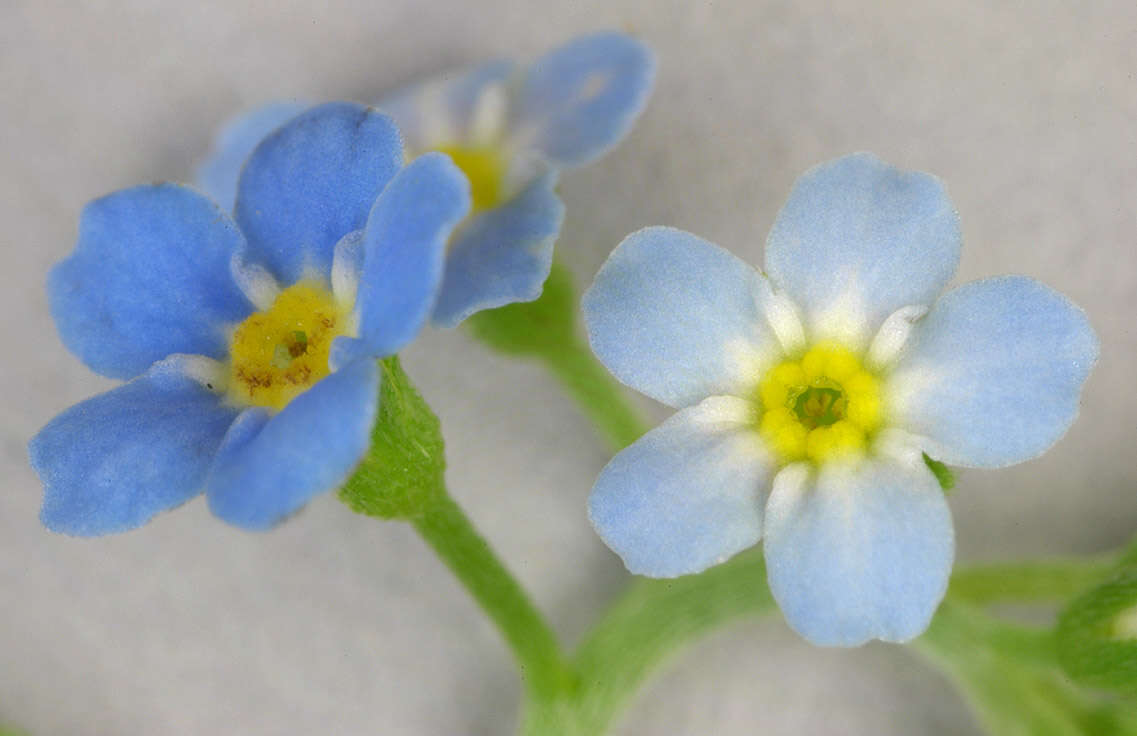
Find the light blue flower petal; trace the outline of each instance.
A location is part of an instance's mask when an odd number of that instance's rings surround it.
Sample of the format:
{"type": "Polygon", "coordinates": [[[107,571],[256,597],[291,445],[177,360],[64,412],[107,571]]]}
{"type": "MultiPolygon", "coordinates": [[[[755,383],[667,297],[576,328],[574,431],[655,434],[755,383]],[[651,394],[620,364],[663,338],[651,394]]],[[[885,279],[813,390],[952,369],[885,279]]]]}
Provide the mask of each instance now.
{"type": "Polygon", "coordinates": [[[954,552],[952,521],[943,493],[917,451],[904,463],[881,460],[866,461],[858,468],[826,465],[817,477],[804,463],[786,467],[776,478],[766,509],[765,548],[769,586],[789,625],[811,643],[830,646],[857,646],[873,638],[904,643],[923,632],[945,594],[954,552]]]}
{"type": "Polygon", "coordinates": [[[762,506],[773,464],[754,428],[746,400],[729,397],[712,397],[691,408],[683,409],[614,457],[599,475],[589,500],[589,515],[595,529],[609,547],[620,556],[631,573],[657,577],[669,577],[700,572],[757,543],[762,533],[762,506]]]}
{"type": "Polygon", "coordinates": [[[958,218],[941,182],[928,174],[899,171],[869,153],[849,155],[810,170],[798,180],[769,234],[766,252],[766,270],[771,279],[803,308],[816,335],[865,343],[890,313],[906,305],[930,305],[955,271],[959,258],[961,239],[958,218]]]}
{"type": "Polygon", "coordinates": [[[467,70],[458,71],[424,82],[412,84],[384,97],[376,106],[394,118],[403,136],[408,150],[416,154],[444,146],[467,142],[471,134],[476,110],[482,95],[490,86],[506,82],[513,72],[514,63],[504,60],[493,60],[467,70]]]}
{"type": "Polygon", "coordinates": [[[243,239],[233,222],[210,201],[189,188],[173,184],[159,184],[119,191],[89,203],[81,214],[78,243],[73,253],[50,272],[47,289],[52,313],[64,344],[93,370],[109,377],[128,379],[142,374],[151,364],[175,353],[194,353],[222,359],[228,351],[227,327],[247,316],[253,308],[231,277],[230,260],[243,246],[243,239]]]}
{"type": "Polygon", "coordinates": [[[447,260],[444,280],[432,318],[434,325],[453,328],[475,312],[516,302],[531,301],[539,297],[552,264],[553,247],[563,222],[564,206],[555,191],[557,173],[549,171],[531,182],[524,190],[502,206],[477,214],[455,234],[447,260]]]}
{"type": "Polygon", "coordinates": [[[530,68],[521,88],[516,119],[513,126],[516,138],[533,146],[555,167],[580,166],[600,157],[625,135],[645,106],[653,84],[655,63],[652,52],[639,41],[618,32],[601,32],[576,39],[539,58],[530,68]]]}
{"type": "Polygon", "coordinates": [[[235,218],[246,236],[253,258],[267,265],[283,283],[292,283],[307,275],[329,275],[335,244],[345,235],[364,226],[370,210],[381,190],[402,165],[403,153],[398,132],[390,118],[373,109],[350,103],[328,103],[308,110],[276,130],[258,145],[243,169],[238,185],[235,218]]]}
{"type": "Polygon", "coordinates": [[[206,491],[212,513],[229,523],[252,530],[266,530],[306,504],[314,496],[342,485],[367,451],[370,432],[378,406],[379,377],[376,362],[362,359],[326,377],[270,418],[262,409],[247,410],[225,438],[209,475],[206,491]]]}
{"type": "Polygon", "coordinates": [[[244,164],[259,142],[282,125],[307,109],[311,105],[294,101],[277,101],[260,106],[230,120],[220,132],[210,155],[199,167],[197,173],[197,183],[206,192],[226,211],[232,211],[235,203],[239,175],[244,164]]]}
{"type": "Polygon", "coordinates": [[[215,452],[238,412],[221,405],[218,397],[169,363],[159,363],[146,374],[126,384],[71,407],[53,419],[29,443],[30,461],[46,488],[40,520],[52,530],[84,537],[124,531],[144,524],[157,513],[178,506],[200,492],[215,452]]]}
{"type": "Polygon", "coordinates": [[[923,320],[916,324],[888,386],[895,424],[927,439],[924,450],[946,464],[974,467],[1002,467],[1039,456],[1062,436],[1078,414],[1081,388],[1098,356],[1098,341],[1084,313],[1067,298],[1033,279],[1013,276],[993,278],[967,284],[946,294],[923,320]]]}
{"type": "Polygon", "coordinates": [[[689,406],[711,395],[740,395],[755,388],[757,378],[751,371],[757,357],[769,356],[778,346],[763,310],[772,298],[768,282],[753,268],[721,248],[684,231],[663,227],[650,227],[631,234],[612,252],[581,301],[592,350],[620,381],[657,400],[675,407],[689,406]]]}
{"type": "Polygon", "coordinates": [[[470,187],[465,175],[443,154],[431,153],[418,158],[396,175],[375,203],[363,235],[364,259],[356,306],[360,326],[358,346],[372,356],[385,356],[395,353],[414,338],[423,327],[434,305],[442,278],[447,243],[455,226],[464,219],[471,206],[470,187]]]}

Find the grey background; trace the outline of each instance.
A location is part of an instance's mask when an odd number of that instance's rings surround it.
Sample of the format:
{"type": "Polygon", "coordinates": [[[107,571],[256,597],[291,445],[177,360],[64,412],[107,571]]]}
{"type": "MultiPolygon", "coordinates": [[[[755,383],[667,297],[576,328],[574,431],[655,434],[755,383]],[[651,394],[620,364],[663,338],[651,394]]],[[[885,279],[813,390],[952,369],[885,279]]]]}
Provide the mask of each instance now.
{"type": "MultiPolygon", "coordinates": [[[[1082,416],[1067,437],[1042,459],[1002,472],[965,472],[952,500],[961,560],[1096,551],[1122,542],[1137,526],[1134,459],[1137,262],[1137,8],[1131,1],[879,3],[663,2],[656,0],[298,2],[1,0],[0,7],[0,224],[4,489],[0,496],[0,716],[40,734],[505,734],[514,725],[519,690],[504,646],[448,574],[406,527],[354,517],[329,494],[272,534],[245,534],[213,520],[199,499],[135,532],[97,541],[47,534],[37,523],[40,486],[26,465],[25,440],[59,410],[108,386],[62,349],[46,311],[45,271],[72,248],[79,209],[90,198],[147,180],[188,178],[219,123],[246,106],[278,97],[370,99],[397,84],[461,63],[503,54],[528,59],[582,31],[614,26],[637,33],[657,50],[660,64],[655,96],[637,129],[613,155],[562,180],[568,214],[559,252],[585,283],[624,234],[649,223],[691,229],[760,264],[765,233],[797,174],[819,162],[859,148],[944,178],[961,215],[966,240],[959,280],[1015,271],[1041,278],[1085,306],[1103,341],[1102,359],[1087,387],[1082,416]]],[[[607,453],[568,400],[539,368],[492,356],[461,332],[429,333],[406,353],[406,364],[444,421],[453,491],[568,640],[575,640],[628,578],[588,528],[583,501],[607,453]]],[[[856,651],[817,650],[799,641],[776,616],[716,633],[650,684],[623,720],[620,734],[975,734],[967,709],[945,682],[902,648],[875,644],[856,651]]]]}

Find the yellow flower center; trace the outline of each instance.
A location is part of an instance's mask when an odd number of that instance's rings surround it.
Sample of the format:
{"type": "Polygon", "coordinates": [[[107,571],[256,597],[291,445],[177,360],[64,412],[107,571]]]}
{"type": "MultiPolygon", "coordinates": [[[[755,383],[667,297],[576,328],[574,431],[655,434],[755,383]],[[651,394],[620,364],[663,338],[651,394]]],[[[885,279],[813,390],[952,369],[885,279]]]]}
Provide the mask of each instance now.
{"type": "Polygon", "coordinates": [[[472,212],[477,212],[492,208],[501,203],[504,193],[506,162],[499,151],[492,147],[468,147],[454,145],[442,147],[436,150],[449,156],[457,167],[466,175],[471,187],[472,212]]]}
{"type": "Polygon", "coordinates": [[[230,351],[229,397],[235,404],[262,406],[278,410],[329,373],[328,360],[333,338],[346,334],[350,322],[349,311],[338,304],[331,293],[318,282],[301,281],[281,291],[269,309],[252,314],[237,327],[233,335],[230,351]]]}
{"type": "Polygon", "coordinates": [[[761,435],[783,463],[807,459],[819,464],[836,457],[862,453],[867,446],[869,437],[880,426],[882,413],[879,380],[864,368],[860,359],[848,349],[832,343],[814,345],[800,359],[783,361],[772,368],[759,383],[758,396],[762,409],[758,427],[761,435]]]}

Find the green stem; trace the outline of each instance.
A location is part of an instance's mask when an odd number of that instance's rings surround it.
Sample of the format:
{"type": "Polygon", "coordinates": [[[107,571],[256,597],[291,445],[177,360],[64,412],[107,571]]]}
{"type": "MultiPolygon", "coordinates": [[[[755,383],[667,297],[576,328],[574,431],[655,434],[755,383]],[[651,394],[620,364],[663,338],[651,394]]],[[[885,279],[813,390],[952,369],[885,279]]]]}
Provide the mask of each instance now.
{"type": "Polygon", "coordinates": [[[627,402],[623,386],[616,381],[602,364],[594,358],[589,348],[578,339],[571,343],[563,345],[561,350],[545,354],[541,356],[551,373],[557,378],[613,449],[617,451],[631,444],[648,429],[627,402]]]}
{"type": "Polygon", "coordinates": [[[765,581],[765,565],[759,550],[753,550],[700,574],[668,580],[641,579],[632,584],[594,627],[573,656],[579,684],[577,690],[567,693],[560,701],[529,704],[522,730],[528,736],[590,736],[602,733],[645,681],[662,664],[695,639],[732,620],[771,611],[775,606],[765,581]]]}
{"type": "MultiPolygon", "coordinates": [[[[567,661],[545,619],[446,491],[444,447],[438,419],[394,358],[384,359],[379,410],[368,455],[339,495],[355,511],[386,519],[410,521],[498,627],[518,661],[527,692],[523,731],[530,736],[591,736],[602,733],[652,671],[695,638],[731,620],[774,609],[758,548],[702,573],[673,580],[640,580],[632,585],[567,661]]],[[[991,565],[957,570],[947,597],[919,647],[954,675],[998,734],[1122,733],[1135,736],[1137,727],[1130,713],[1112,703],[1087,698],[1057,674],[1052,634],[994,620],[977,605],[1000,601],[1056,602],[1068,598],[1111,570],[1115,558],[991,565]],[[1023,702],[1032,731],[1015,730],[1018,716],[1005,704],[1023,702]]],[[[550,329],[535,344],[554,338],[557,351],[533,350],[532,338],[523,351],[566,364],[560,370],[580,381],[583,347],[577,342],[576,358],[549,358],[572,341],[550,329]]],[[[588,406],[606,400],[590,380],[582,380],[588,406]]],[[[512,327],[533,321],[530,313],[512,327]]],[[[492,318],[490,328],[502,326],[492,318]]]]}
{"type": "Polygon", "coordinates": [[[986,604],[1004,601],[1027,603],[1061,601],[1069,598],[1084,590],[1091,582],[1106,575],[1116,563],[1116,555],[1093,558],[985,564],[958,568],[951,579],[949,594],[952,598],[976,604],[986,604]]]}
{"type": "Polygon", "coordinates": [[[448,495],[443,495],[439,502],[411,521],[416,529],[448,566],[495,624],[510,647],[517,661],[530,698],[538,702],[550,700],[569,686],[572,676],[552,630],[518,583],[500,561],[460,508],[448,495]]]}
{"type": "Polygon", "coordinates": [[[405,372],[396,356],[381,360],[382,377],[378,416],[372,430],[370,450],[338,495],[353,511],[382,519],[396,519],[410,522],[440,557],[496,625],[516,657],[529,698],[539,701],[550,699],[570,685],[571,675],[555,636],[536,607],[448,493],[445,480],[445,451],[439,420],[405,372]]]}
{"type": "MultiPolygon", "coordinates": [[[[573,655],[579,686],[563,693],[560,699],[528,702],[523,727],[525,736],[589,736],[602,733],[652,673],[697,638],[736,618],[770,612],[776,608],[766,583],[764,561],[757,548],[702,573],[670,580],[637,580],[610,608],[573,655]]],[[[1112,567],[1112,558],[973,566],[956,570],[947,600],[943,603],[926,635],[916,642],[916,647],[954,676],[975,702],[977,688],[988,687],[1031,699],[1032,716],[1051,729],[1058,716],[1049,712],[1048,698],[1057,687],[1065,698],[1068,690],[1055,684],[1053,633],[992,618],[972,605],[1006,601],[1028,602],[1057,601],[1073,595],[1112,567]],[[1008,660],[1018,677],[1012,682],[997,681],[1008,660]]],[[[986,722],[1003,719],[1002,711],[987,713],[999,704],[989,696],[982,696],[977,706],[986,722]]]]}
{"type": "Polygon", "coordinates": [[[675,655],[679,649],[729,621],[774,610],[774,602],[767,585],[764,559],[758,549],[697,575],[670,580],[641,580],[634,584],[608,612],[581,644],[574,657],[581,680],[589,684],[588,698],[581,698],[587,720],[598,733],[658,665],[675,655]]]}
{"type": "Polygon", "coordinates": [[[987,732],[993,736],[1132,736],[1137,733],[1137,711],[1124,701],[1076,686],[1057,664],[1055,635],[1052,630],[1033,628],[997,619],[980,609],[950,598],[942,603],[926,633],[912,645],[948,675],[964,695],[987,732]]]}
{"type": "Polygon", "coordinates": [[[647,429],[636,410],[627,400],[625,390],[594,357],[586,343],[578,337],[575,316],[578,301],[569,271],[555,262],[540,297],[532,302],[517,303],[475,314],[467,322],[472,334],[491,348],[504,354],[540,359],[561,383],[614,449],[619,450],[635,441],[647,429]]]}

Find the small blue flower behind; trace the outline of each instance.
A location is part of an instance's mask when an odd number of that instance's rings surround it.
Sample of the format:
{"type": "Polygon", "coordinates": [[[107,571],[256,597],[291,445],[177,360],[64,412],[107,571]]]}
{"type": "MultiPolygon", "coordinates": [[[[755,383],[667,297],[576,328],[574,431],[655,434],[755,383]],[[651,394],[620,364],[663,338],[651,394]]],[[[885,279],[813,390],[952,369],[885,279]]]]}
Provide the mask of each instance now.
{"type": "MultiPolygon", "coordinates": [[[[453,327],[477,311],[538,298],[551,266],[553,246],[563,221],[564,206],[555,192],[558,171],[587,164],[614,147],[628,131],[648,101],[654,75],[654,59],[645,45],[621,33],[604,32],[578,38],[540,57],[525,71],[508,61],[496,61],[404,89],[381,100],[377,105],[395,119],[405,139],[409,160],[435,150],[449,155],[471,182],[472,212],[449,243],[445,277],[431,320],[439,326],[453,327]]],[[[297,102],[281,102],[259,108],[231,123],[219,138],[214,153],[199,171],[199,182],[224,206],[231,206],[237,174],[256,142],[304,108],[297,102]]]]}
{"type": "Polygon", "coordinates": [[[128,383],[63,411],[31,440],[28,453],[46,491],[40,519],[51,530],[77,535],[96,535],[128,530],[204,491],[214,515],[246,529],[267,529],[314,497],[343,483],[365,454],[378,406],[379,376],[375,359],[395,353],[417,334],[432,310],[442,276],[446,242],[470,208],[469,186],[463,174],[443,155],[425,156],[402,168],[402,145],[393,121],[376,110],[348,103],[329,103],[293,118],[257,146],[239,178],[233,218],[195,190],[172,183],[122,190],[90,203],[83,212],[76,251],[54,268],[47,283],[52,312],[65,345],[95,371],[128,383]]]}
{"type": "Polygon", "coordinates": [[[856,154],[820,166],[800,178],[768,236],[764,274],[704,239],[670,228],[649,228],[630,235],[615,249],[583,299],[591,347],[618,379],[679,411],[614,458],[600,474],[589,501],[590,518],[599,534],[634,573],[662,578],[697,573],[764,539],[769,585],[790,626],[815,644],[853,646],[874,638],[904,642],[924,631],[946,590],[954,553],[951,517],[943,494],[924,457],[964,467],[1003,467],[1036,457],[1059,439],[1077,415],[1081,388],[1098,355],[1098,342],[1083,312],[1061,295],[1028,277],[999,277],[968,284],[937,298],[956,269],[960,247],[959,221],[938,179],[897,170],[868,154],[856,154]]]}

